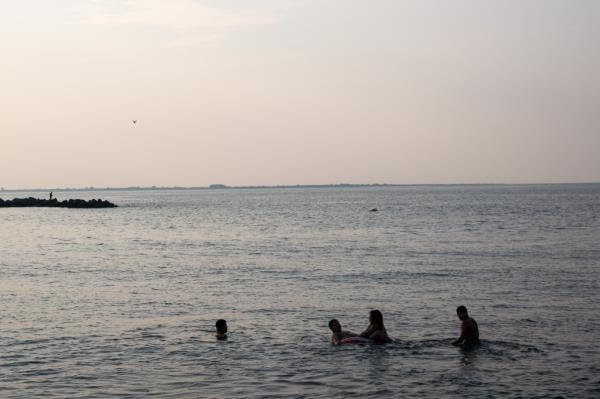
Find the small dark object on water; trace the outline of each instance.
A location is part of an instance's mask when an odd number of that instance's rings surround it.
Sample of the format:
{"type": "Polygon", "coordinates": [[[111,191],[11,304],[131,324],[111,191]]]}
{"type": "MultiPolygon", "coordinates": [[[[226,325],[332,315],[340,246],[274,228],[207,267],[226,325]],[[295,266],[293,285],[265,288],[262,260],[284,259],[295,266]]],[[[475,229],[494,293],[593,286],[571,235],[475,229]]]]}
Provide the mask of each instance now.
{"type": "Polygon", "coordinates": [[[379,210],[376,208],[374,208],[369,211],[371,212],[376,212],[379,210]]]}
{"type": "Polygon", "coordinates": [[[4,200],[0,198],[0,208],[7,207],[47,207],[70,208],[114,208],[118,206],[106,200],[94,199],[88,201],[81,199],[72,199],[61,201],[57,201],[55,197],[52,200],[29,197],[30,198],[15,198],[12,200],[4,200]]]}
{"type": "Polygon", "coordinates": [[[222,319],[220,319],[216,321],[216,338],[219,340],[225,340],[229,337],[227,335],[228,329],[227,325],[226,320],[222,319]]]}

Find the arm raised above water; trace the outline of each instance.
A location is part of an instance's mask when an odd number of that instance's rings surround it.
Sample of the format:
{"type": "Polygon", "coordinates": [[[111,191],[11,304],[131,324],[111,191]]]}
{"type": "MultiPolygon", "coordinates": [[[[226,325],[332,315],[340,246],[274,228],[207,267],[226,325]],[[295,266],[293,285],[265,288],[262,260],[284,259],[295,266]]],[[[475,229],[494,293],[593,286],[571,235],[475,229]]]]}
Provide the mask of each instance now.
{"type": "Polygon", "coordinates": [[[375,332],[375,328],[371,323],[364,332],[363,330],[363,332],[359,335],[362,337],[368,338],[375,332]]]}

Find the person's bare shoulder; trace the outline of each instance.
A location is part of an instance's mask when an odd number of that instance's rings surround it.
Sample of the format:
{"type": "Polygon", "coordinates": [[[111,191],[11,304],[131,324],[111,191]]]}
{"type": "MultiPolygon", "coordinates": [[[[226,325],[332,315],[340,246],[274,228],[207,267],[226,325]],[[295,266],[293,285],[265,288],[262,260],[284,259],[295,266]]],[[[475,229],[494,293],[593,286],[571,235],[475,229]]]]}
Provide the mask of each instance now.
{"type": "Polygon", "coordinates": [[[477,328],[477,324],[475,320],[472,318],[468,318],[470,319],[465,320],[465,326],[470,329],[475,329],[477,328]]]}

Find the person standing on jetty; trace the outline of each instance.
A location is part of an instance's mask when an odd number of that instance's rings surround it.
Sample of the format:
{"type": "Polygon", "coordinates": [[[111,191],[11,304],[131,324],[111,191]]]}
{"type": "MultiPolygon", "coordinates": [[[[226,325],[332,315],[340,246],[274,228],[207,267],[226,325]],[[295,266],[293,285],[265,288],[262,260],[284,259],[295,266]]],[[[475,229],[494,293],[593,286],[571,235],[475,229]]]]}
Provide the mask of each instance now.
{"type": "Polygon", "coordinates": [[[52,201],[53,197],[53,192],[50,192],[49,196],[49,200],[52,201]]]}
{"type": "Polygon", "coordinates": [[[359,335],[362,337],[367,338],[377,343],[387,343],[391,342],[384,325],[382,313],[378,310],[372,310],[370,313],[369,320],[370,324],[364,332],[359,335]]]}
{"type": "Polygon", "coordinates": [[[479,339],[479,335],[478,326],[476,322],[473,318],[469,317],[468,312],[466,307],[461,305],[456,310],[458,318],[461,320],[461,333],[460,337],[452,342],[453,345],[459,345],[466,349],[472,348],[480,343],[479,339]]]}

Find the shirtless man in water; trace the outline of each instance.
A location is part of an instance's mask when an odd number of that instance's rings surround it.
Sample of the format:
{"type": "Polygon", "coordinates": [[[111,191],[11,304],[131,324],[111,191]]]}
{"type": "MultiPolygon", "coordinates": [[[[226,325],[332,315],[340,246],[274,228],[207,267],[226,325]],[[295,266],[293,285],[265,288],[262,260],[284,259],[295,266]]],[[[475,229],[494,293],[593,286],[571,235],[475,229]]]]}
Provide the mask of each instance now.
{"type": "Polygon", "coordinates": [[[479,344],[479,335],[478,326],[476,322],[473,318],[469,317],[467,309],[465,306],[460,306],[456,309],[458,318],[461,320],[461,333],[460,337],[452,342],[453,345],[460,345],[465,348],[471,348],[474,346],[479,344]]]}
{"type": "Polygon", "coordinates": [[[343,331],[341,325],[337,319],[332,319],[329,323],[329,327],[332,331],[331,342],[332,344],[339,345],[343,339],[357,336],[358,335],[352,332],[348,331],[343,331]]]}

